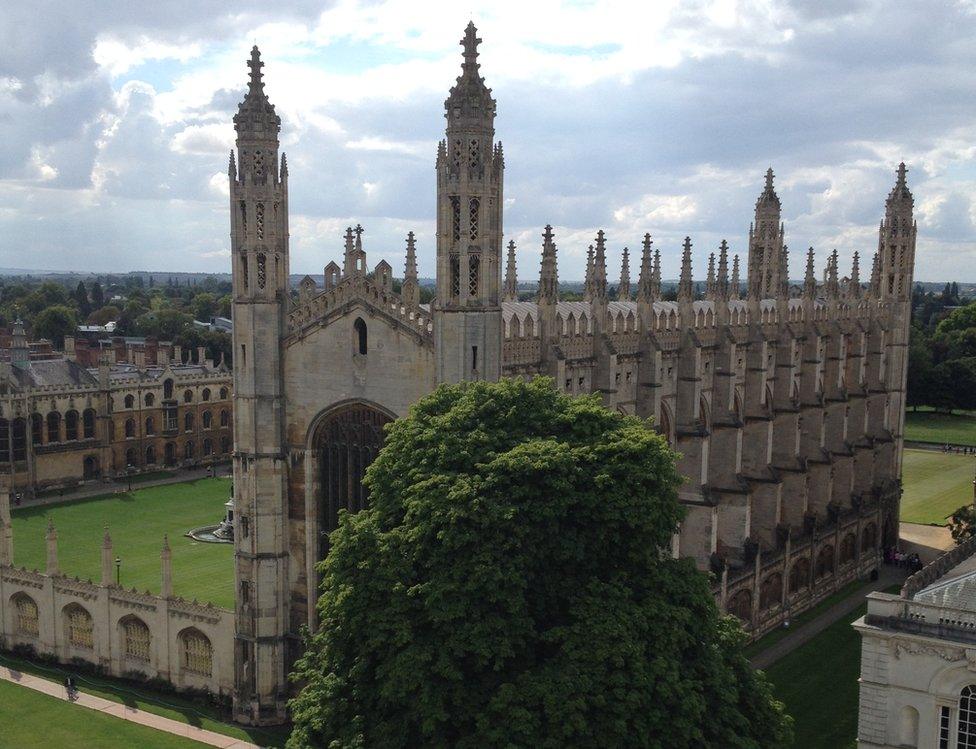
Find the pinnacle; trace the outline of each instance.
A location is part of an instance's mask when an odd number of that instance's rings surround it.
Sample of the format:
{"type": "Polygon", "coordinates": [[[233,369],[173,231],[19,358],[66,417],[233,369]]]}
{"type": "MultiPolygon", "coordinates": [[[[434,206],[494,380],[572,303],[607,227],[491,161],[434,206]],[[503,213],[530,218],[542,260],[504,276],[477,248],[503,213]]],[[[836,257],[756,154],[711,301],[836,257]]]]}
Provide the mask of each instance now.
{"type": "Polygon", "coordinates": [[[469,22],[465,30],[465,36],[459,41],[464,50],[463,54],[464,60],[463,66],[466,71],[470,70],[473,72],[477,69],[478,65],[476,61],[479,54],[476,48],[483,40],[477,36],[477,29],[472,21],[469,22]]]}

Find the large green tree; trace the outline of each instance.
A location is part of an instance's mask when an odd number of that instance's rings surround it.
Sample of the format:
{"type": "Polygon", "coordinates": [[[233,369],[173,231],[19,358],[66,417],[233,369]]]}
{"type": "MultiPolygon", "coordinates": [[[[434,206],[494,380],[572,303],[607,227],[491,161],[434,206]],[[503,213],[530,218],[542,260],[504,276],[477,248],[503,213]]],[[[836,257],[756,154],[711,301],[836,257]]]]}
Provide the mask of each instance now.
{"type": "Polygon", "coordinates": [[[706,577],[688,560],[673,560],[668,547],[683,513],[675,495],[680,480],[668,445],[641,421],[605,410],[595,397],[572,398],[556,392],[550,379],[442,386],[389,428],[385,447],[367,471],[370,506],[357,514],[343,514],[321,570],[325,577],[318,607],[321,624],[296,667],[295,678],[305,685],[291,705],[295,725],[289,747],[537,746],[542,747],[774,747],[790,745],[791,724],[761,674],[753,671],[741,652],[741,628],[718,612],[706,577]]]}
{"type": "Polygon", "coordinates": [[[34,339],[46,338],[52,341],[53,345],[59,349],[63,348],[65,336],[72,335],[78,326],[75,310],[63,305],[54,305],[44,309],[34,317],[32,331],[34,339]]]}

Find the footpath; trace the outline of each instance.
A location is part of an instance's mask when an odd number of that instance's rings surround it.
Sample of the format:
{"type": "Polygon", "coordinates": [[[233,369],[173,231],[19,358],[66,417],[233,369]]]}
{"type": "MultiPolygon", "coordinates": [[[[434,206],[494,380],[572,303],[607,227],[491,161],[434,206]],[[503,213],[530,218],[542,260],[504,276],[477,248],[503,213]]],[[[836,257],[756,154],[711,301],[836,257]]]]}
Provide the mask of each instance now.
{"type": "Polygon", "coordinates": [[[193,740],[206,745],[228,749],[260,749],[255,745],[238,739],[202,729],[171,719],[78,691],[73,699],[68,700],[64,685],[0,665],[0,679],[13,683],[70,703],[151,728],[193,740]]]}
{"type": "Polygon", "coordinates": [[[900,584],[907,578],[907,569],[884,565],[877,580],[866,584],[813,619],[799,626],[795,630],[756,655],[750,661],[752,666],[757,669],[766,669],[782,657],[813,638],[829,626],[846,616],[862,605],[868,593],[883,590],[894,585],[900,584]]]}

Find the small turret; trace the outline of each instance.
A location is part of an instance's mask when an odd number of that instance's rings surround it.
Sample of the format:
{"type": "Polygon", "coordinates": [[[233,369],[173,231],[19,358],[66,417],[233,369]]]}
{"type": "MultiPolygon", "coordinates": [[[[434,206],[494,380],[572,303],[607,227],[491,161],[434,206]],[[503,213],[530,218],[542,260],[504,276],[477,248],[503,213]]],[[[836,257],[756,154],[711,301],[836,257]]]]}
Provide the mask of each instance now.
{"type": "Polygon", "coordinates": [[[630,280],[629,255],[629,249],[624,246],[622,254],[622,263],[618,291],[618,298],[623,301],[629,301],[631,297],[630,280]]]}
{"type": "Polygon", "coordinates": [[[741,297],[741,285],[740,274],[739,257],[737,254],[733,257],[732,274],[730,292],[730,298],[734,300],[739,300],[741,297]]]}
{"type": "Polygon", "coordinates": [[[409,231],[406,240],[406,251],[404,280],[401,289],[401,296],[405,305],[410,308],[417,309],[420,303],[420,294],[414,232],[409,231]]]}
{"type": "Polygon", "coordinates": [[[510,240],[507,247],[507,255],[506,262],[505,279],[503,291],[503,301],[513,302],[518,301],[518,289],[516,259],[516,246],[514,240],[510,240]]]}
{"type": "Polygon", "coordinates": [[[817,284],[815,270],[815,252],[813,247],[808,248],[806,264],[803,293],[805,298],[812,300],[816,298],[817,284]]]}
{"type": "Polygon", "coordinates": [[[715,262],[716,258],[714,253],[710,253],[708,261],[706,277],[705,298],[714,301],[716,289],[715,262]]]}
{"type": "Polygon", "coordinates": [[[556,305],[558,301],[558,283],[557,252],[553,237],[552,226],[547,224],[542,236],[543,242],[539,286],[537,294],[537,302],[540,306],[545,305],[556,305]]]}
{"type": "Polygon", "coordinates": [[[692,266],[691,252],[692,246],[690,237],[686,236],[683,246],[680,275],[677,292],[679,302],[684,302],[691,303],[693,300],[693,289],[692,266]]]}

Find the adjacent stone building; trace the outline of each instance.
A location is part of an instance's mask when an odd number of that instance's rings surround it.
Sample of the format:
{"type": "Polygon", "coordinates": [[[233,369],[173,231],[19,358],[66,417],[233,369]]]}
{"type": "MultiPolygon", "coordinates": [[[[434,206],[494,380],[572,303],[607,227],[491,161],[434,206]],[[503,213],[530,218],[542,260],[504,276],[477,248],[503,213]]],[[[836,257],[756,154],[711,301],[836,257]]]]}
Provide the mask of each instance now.
{"type": "Polygon", "coordinates": [[[30,496],[40,490],[72,487],[81,483],[109,479],[149,470],[206,464],[229,459],[233,448],[231,374],[225,367],[204,361],[185,365],[178,359],[159,358],[152,366],[113,362],[104,355],[97,367],[87,368],[64,356],[31,358],[22,326],[15,325],[8,360],[0,362],[0,486],[14,495],[30,496]]]}
{"type": "Polygon", "coordinates": [[[710,257],[703,298],[694,295],[690,238],[684,241],[677,301],[662,301],[660,253],[647,233],[642,239],[636,289],[630,287],[629,251],[624,251],[618,300],[609,301],[607,236],[597,231],[587,266],[584,302],[560,302],[555,233],[544,228],[538,294],[530,301],[518,301],[514,244],[502,285],[504,155],[494,131],[495,102],[479,71],[476,29],[469,24],[463,39],[463,69],[445,103],[446,133],[436,152],[436,298],[430,306],[420,305],[414,234],[407,236],[404,282],[395,294],[392,268],[385,260],[369,268],[360,225],[346,231],[342,259],[324,267],[324,288],[306,276],[294,301],[289,292],[288,167],[279,149],[280,120],[264,91],[259,50],[252,50],[249,88],[236,116],[237,147],[229,163],[234,333],[234,476],[237,493],[236,562],[235,716],[243,722],[272,723],[285,719],[289,667],[302,649],[301,628],[316,629],[317,563],[325,555],[340,509],[357,511],[367,502],[360,477],[383,443],[383,427],[441,382],[547,375],[566,393],[598,393],[607,407],[649,419],[676,449],[686,482],[679,495],[688,513],[672,550],[715,572],[717,599],[757,634],[826,596],[844,582],[877,569],[880,548],[897,540],[909,313],[916,235],[912,200],[903,163],[887,200],[872,269],[862,283],[859,255],[844,278],[834,250],[819,283],[812,248],[807,253],[803,285],[791,288],[780,202],[769,170],[750,226],[744,272],[724,241],[710,257]]]}

